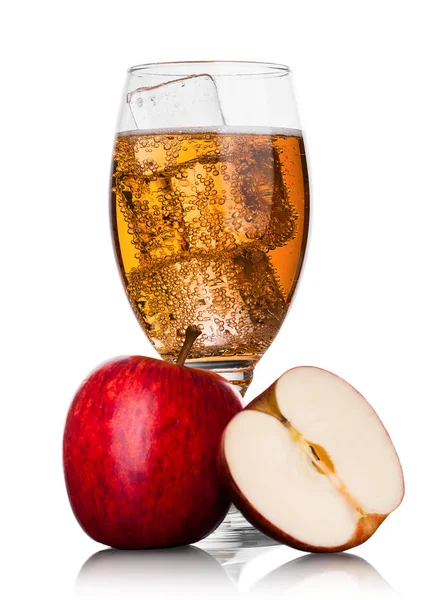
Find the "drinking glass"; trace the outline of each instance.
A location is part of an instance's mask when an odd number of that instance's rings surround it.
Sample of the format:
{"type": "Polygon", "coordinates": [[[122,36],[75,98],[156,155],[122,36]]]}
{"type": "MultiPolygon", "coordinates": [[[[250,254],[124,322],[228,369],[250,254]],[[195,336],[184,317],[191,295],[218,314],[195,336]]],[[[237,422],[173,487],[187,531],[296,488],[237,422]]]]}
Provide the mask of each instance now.
{"type": "Polygon", "coordinates": [[[201,331],[185,365],[214,371],[225,377],[244,394],[251,380],[255,365],[273,341],[285,318],[300,274],[306,246],[309,216],[309,193],[305,152],[288,67],[277,63],[225,62],[187,62],[138,65],[129,69],[118,121],[111,185],[111,219],[117,262],[128,299],[145,334],[164,360],[175,362],[183,344],[187,326],[194,325],[201,331]]]}

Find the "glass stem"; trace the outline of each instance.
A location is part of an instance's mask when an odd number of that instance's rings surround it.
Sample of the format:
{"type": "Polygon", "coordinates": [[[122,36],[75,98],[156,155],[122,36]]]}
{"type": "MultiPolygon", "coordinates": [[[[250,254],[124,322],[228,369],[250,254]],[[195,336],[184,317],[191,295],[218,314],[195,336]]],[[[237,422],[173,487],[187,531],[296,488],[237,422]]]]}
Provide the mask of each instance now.
{"type": "Polygon", "coordinates": [[[240,360],[198,361],[189,361],[185,365],[190,367],[203,369],[217,373],[224,378],[238,390],[242,396],[244,396],[251,382],[253,375],[253,371],[257,361],[253,360],[240,360]]]}

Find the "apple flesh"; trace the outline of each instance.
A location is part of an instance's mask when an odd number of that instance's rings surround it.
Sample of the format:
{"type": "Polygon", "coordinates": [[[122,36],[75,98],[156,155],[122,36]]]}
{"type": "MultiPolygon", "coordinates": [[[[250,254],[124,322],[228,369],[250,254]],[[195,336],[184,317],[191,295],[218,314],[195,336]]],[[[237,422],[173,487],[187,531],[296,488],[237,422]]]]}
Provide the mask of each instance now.
{"type": "Polygon", "coordinates": [[[234,417],[224,432],[218,462],[221,477],[235,504],[246,518],[262,532],[278,541],[300,550],[316,552],[337,552],[357,546],[369,538],[389,514],[399,506],[404,494],[403,474],[394,446],[377,415],[362,395],[345,381],[330,372],[312,367],[298,367],[287,372],[241,412],[234,417]]]}
{"type": "Polygon", "coordinates": [[[76,518],[86,533],[98,542],[121,549],[160,548],[194,543],[207,535],[219,525],[229,509],[230,501],[218,478],[216,458],[223,430],[230,420],[241,408],[240,396],[225,379],[213,373],[140,356],[130,356],[111,361],[94,371],[79,389],[70,408],[65,427],[63,447],[64,471],[69,499],[76,518]]]}

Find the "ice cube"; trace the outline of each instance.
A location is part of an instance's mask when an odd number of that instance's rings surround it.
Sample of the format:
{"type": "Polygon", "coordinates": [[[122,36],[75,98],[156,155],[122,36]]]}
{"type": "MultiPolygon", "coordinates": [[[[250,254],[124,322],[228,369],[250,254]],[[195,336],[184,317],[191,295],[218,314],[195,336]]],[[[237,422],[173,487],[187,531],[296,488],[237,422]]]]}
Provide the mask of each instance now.
{"type": "Polygon", "coordinates": [[[268,140],[252,142],[251,136],[241,136],[205,134],[203,138],[161,133],[148,136],[126,136],[119,139],[119,155],[125,156],[125,170],[116,174],[116,197],[121,215],[126,222],[136,250],[135,255],[140,264],[151,258],[164,258],[188,251],[234,251],[238,248],[254,246],[266,252],[284,245],[295,236],[297,216],[290,201],[272,146],[268,140]]]}
{"type": "Polygon", "coordinates": [[[190,324],[197,324],[203,330],[198,345],[217,355],[222,347],[230,353],[254,354],[259,350],[265,350],[278,331],[287,310],[284,291],[267,254],[261,251],[244,249],[236,252],[187,253],[167,259],[156,259],[127,273],[127,290],[134,309],[156,349],[162,354],[177,355],[184,338],[186,327],[190,324]]]}
{"type": "Polygon", "coordinates": [[[213,127],[225,125],[225,122],[215,82],[211,75],[201,74],[178,79],[152,87],[138,88],[127,95],[127,101],[137,128],[147,130],[199,127],[213,127]]]}
{"type": "Polygon", "coordinates": [[[205,143],[198,139],[190,143],[184,136],[173,133],[162,133],[153,135],[148,142],[141,136],[133,136],[132,139],[134,157],[138,165],[138,171],[142,176],[150,179],[159,176],[171,177],[186,167],[194,166],[198,161],[212,163],[218,160],[214,150],[214,146],[213,142],[205,143]]]}
{"type": "Polygon", "coordinates": [[[204,155],[196,160],[178,164],[178,171],[170,178],[173,193],[180,199],[182,205],[185,236],[190,248],[232,250],[245,245],[259,245],[264,251],[285,245],[294,236],[296,215],[290,202],[287,191],[273,153],[273,148],[268,141],[258,146],[252,143],[250,136],[229,137],[215,141],[220,154],[204,155]]]}

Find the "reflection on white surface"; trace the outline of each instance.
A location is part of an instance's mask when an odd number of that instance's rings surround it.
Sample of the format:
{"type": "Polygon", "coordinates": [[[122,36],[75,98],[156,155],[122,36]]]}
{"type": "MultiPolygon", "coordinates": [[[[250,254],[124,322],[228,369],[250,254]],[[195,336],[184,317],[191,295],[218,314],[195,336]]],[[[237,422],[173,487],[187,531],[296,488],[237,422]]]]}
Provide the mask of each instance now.
{"type": "Polygon", "coordinates": [[[77,598],[118,598],[122,599],[150,597],[161,598],[233,598],[240,595],[255,598],[275,597],[289,599],[315,600],[331,598],[356,599],[401,598],[368,562],[352,554],[318,555],[309,555],[287,562],[287,556],[290,550],[283,546],[254,548],[218,549],[207,552],[199,547],[189,546],[181,548],[151,551],[127,552],[115,550],[104,550],[93,555],[82,567],[75,583],[75,594],[77,598]]]}
{"type": "Polygon", "coordinates": [[[280,564],[277,568],[269,569],[269,564],[278,561],[278,549],[269,555],[263,555],[255,559],[242,570],[238,581],[239,588],[263,596],[283,595],[284,598],[310,600],[320,598],[339,598],[348,599],[401,598],[374,568],[367,561],[352,554],[314,555],[310,554],[284,564],[280,564]],[[260,570],[261,576],[257,576],[260,570]],[[264,570],[268,570],[265,575],[264,570]]]}
{"type": "Polygon", "coordinates": [[[219,561],[234,582],[237,583],[237,588],[240,589],[239,581],[242,570],[254,574],[257,579],[261,578],[261,573],[265,574],[287,561],[287,547],[278,544],[269,538],[265,539],[265,545],[258,545],[256,536],[246,537],[242,544],[239,539],[236,545],[232,547],[227,544],[214,545],[210,543],[211,537],[204,539],[196,545],[205,550],[219,561]],[[266,567],[264,572],[260,567],[261,563],[265,563],[266,567]],[[275,555],[278,555],[277,562],[275,560],[275,555]]]}
{"type": "Polygon", "coordinates": [[[132,551],[106,550],[98,552],[89,558],[80,570],[75,585],[75,593],[78,598],[144,598],[153,593],[155,598],[179,597],[192,598],[224,596],[230,597],[234,589],[234,585],[217,560],[205,551],[192,546],[160,550],[132,551]]]}

